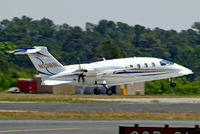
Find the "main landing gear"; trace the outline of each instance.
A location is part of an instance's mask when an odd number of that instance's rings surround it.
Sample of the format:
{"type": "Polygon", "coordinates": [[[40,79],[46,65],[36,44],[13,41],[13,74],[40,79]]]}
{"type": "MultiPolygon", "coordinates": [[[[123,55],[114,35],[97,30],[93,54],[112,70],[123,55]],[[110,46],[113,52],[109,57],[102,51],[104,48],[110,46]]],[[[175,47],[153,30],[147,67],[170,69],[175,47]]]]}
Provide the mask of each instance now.
{"type": "Polygon", "coordinates": [[[106,88],[106,94],[110,96],[111,94],[112,96],[113,92],[110,88],[109,90],[108,86],[105,84],[102,85],[106,88]]]}
{"type": "Polygon", "coordinates": [[[107,89],[106,92],[107,96],[108,94],[109,96],[113,94],[112,90],[111,89],[107,89]]]}
{"type": "Polygon", "coordinates": [[[96,89],[95,87],[93,91],[95,95],[99,95],[100,94],[100,90],[97,86],[96,89]]]}
{"type": "MultiPolygon", "coordinates": [[[[111,94],[112,96],[113,92],[112,90],[108,88],[108,86],[104,84],[103,86],[106,88],[106,94],[110,96],[111,94]]],[[[97,86],[96,89],[95,87],[93,91],[95,95],[99,95],[100,94],[100,90],[97,86]]]]}
{"type": "Polygon", "coordinates": [[[174,80],[171,78],[169,79],[170,83],[171,88],[172,87],[176,87],[176,83],[172,81],[174,80]]]}

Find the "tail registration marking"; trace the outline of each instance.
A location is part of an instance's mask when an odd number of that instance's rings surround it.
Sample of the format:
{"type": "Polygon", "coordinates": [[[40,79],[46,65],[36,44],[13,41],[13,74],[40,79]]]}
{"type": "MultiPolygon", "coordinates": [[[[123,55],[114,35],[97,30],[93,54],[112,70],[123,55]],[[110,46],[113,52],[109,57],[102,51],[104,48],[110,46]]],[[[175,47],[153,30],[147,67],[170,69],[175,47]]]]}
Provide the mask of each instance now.
{"type": "Polygon", "coordinates": [[[57,64],[59,63],[46,63],[44,64],[39,64],[38,66],[41,68],[50,68],[59,67],[61,66],[57,64]]]}

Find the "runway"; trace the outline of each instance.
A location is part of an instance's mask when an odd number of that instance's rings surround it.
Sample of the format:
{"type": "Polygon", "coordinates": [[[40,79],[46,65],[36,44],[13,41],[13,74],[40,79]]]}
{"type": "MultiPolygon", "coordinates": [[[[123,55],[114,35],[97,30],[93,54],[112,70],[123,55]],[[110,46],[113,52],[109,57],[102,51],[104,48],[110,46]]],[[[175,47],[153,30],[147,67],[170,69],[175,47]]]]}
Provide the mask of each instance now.
{"type": "Polygon", "coordinates": [[[139,126],[143,126],[148,127],[157,126],[162,127],[166,124],[169,124],[169,126],[178,127],[194,127],[194,125],[199,124],[200,124],[200,121],[187,120],[133,120],[109,120],[97,119],[93,120],[89,119],[0,119],[0,134],[53,134],[104,134],[117,134],[118,132],[118,128],[120,125],[123,126],[132,126],[135,124],[139,124],[139,126]]]}
{"type": "MultiPolygon", "coordinates": [[[[161,127],[167,124],[174,127],[194,127],[194,125],[199,125],[200,121],[192,120],[130,120],[120,119],[122,120],[116,119],[22,119],[4,118],[0,118],[0,134],[44,134],[95,134],[114,134],[118,133],[118,126],[133,126],[134,124],[138,124],[141,126],[145,126],[149,127],[154,126],[161,127]]],[[[191,104],[183,103],[179,104],[175,103],[132,103],[134,102],[126,103],[66,103],[39,103],[17,102],[0,102],[0,111],[27,111],[28,108],[32,111],[47,112],[200,112],[200,104],[191,104]]]]}
{"type": "Polygon", "coordinates": [[[126,103],[37,103],[17,102],[0,102],[0,111],[4,110],[19,111],[27,111],[29,108],[31,111],[48,112],[149,112],[154,113],[161,112],[194,112],[199,113],[200,111],[200,104],[199,104],[177,103],[132,103],[134,102],[126,103]]]}

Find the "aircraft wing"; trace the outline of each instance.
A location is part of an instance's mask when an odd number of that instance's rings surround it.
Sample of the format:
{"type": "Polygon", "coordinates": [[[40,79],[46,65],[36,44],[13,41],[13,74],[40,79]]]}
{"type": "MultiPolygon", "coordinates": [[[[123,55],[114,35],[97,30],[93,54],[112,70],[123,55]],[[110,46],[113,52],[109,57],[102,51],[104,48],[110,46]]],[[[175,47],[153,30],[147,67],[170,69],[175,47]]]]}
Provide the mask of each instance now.
{"type": "Polygon", "coordinates": [[[72,83],[72,81],[67,81],[53,80],[44,80],[42,83],[42,85],[56,85],[63,84],[72,83]]]}

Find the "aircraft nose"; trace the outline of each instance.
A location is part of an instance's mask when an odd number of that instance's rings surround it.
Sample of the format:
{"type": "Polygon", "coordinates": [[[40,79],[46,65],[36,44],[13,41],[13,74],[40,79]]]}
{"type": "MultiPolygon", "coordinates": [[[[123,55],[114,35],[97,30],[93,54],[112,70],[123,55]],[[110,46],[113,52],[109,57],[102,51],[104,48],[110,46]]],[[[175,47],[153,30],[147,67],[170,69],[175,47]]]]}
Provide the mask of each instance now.
{"type": "Polygon", "coordinates": [[[193,74],[192,70],[189,69],[185,67],[179,65],[179,68],[180,72],[179,73],[183,75],[186,75],[193,74]]]}

